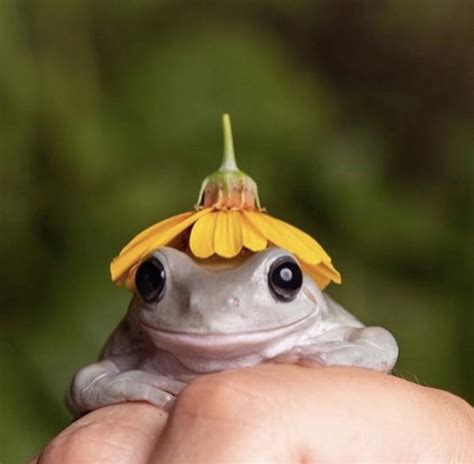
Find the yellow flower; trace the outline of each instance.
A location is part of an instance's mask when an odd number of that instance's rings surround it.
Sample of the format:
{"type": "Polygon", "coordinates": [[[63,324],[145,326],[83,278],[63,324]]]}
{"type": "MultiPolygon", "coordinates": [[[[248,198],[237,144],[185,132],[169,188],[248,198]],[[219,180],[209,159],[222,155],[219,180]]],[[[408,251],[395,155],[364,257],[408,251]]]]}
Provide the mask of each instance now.
{"type": "Polygon", "coordinates": [[[130,290],[134,290],[134,276],[138,265],[154,251],[164,246],[174,246],[190,253],[195,257],[203,259],[216,255],[225,258],[234,258],[244,251],[257,252],[273,245],[287,250],[296,256],[305,272],[323,289],[332,281],[340,284],[341,276],[331,263],[331,259],[321,246],[312,237],[293,226],[267,214],[264,209],[260,208],[256,184],[251,178],[238,169],[235,160],[229,118],[223,115],[225,145],[224,160],[219,170],[204,180],[199,196],[197,210],[183,213],[164,220],[144,230],[129,242],[112,262],[110,267],[112,280],[119,284],[125,284],[130,290]]]}

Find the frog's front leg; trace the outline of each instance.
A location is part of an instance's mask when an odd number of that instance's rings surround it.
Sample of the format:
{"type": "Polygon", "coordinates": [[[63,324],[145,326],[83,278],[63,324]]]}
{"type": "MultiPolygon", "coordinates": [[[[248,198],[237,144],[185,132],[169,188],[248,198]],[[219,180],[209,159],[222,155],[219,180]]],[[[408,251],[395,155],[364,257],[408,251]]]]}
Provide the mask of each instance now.
{"type": "Polygon", "coordinates": [[[144,355],[144,349],[142,337],[129,317],[126,317],[114,332],[105,346],[99,361],[79,370],[74,377],[67,395],[67,403],[72,412],[77,416],[98,408],[109,405],[129,401],[146,401],[164,409],[168,409],[185,384],[168,376],[147,372],[140,369],[144,355]]]}
{"type": "Polygon", "coordinates": [[[106,359],[90,365],[82,369],[75,375],[67,396],[67,402],[74,415],[80,415],[92,410],[109,405],[129,401],[146,401],[164,409],[169,409],[175,398],[180,392],[184,386],[183,382],[161,375],[154,374],[136,369],[128,370],[122,367],[129,363],[130,359],[122,357],[106,359]]]}
{"type": "Polygon", "coordinates": [[[301,344],[291,351],[299,357],[312,360],[324,365],[350,366],[367,368],[384,372],[390,372],[395,365],[398,355],[398,345],[390,332],[380,327],[366,327],[351,314],[335,301],[327,293],[321,293],[321,300],[322,320],[321,325],[316,334],[310,336],[301,344]]]}
{"type": "Polygon", "coordinates": [[[367,368],[384,372],[390,372],[395,365],[398,355],[398,346],[393,336],[385,329],[378,327],[341,327],[325,333],[313,339],[308,340],[308,344],[298,347],[293,350],[300,358],[313,360],[326,366],[347,366],[367,368]]]}

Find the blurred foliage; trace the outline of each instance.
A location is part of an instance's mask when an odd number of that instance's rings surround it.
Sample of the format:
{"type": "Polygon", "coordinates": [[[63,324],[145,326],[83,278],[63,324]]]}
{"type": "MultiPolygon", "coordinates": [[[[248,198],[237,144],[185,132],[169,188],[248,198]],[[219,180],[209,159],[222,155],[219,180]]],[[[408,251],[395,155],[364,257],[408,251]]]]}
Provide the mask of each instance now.
{"type": "Polygon", "coordinates": [[[474,399],[472,290],[473,264],[473,95],[474,18],[468,1],[282,1],[227,2],[125,1],[0,1],[0,256],[2,261],[0,331],[0,462],[22,462],[71,420],[61,399],[75,369],[94,360],[101,346],[126,309],[129,294],[113,286],[108,277],[108,261],[137,231],[156,221],[192,207],[202,178],[219,165],[221,151],[220,116],[225,110],[232,114],[239,164],[258,181],[263,202],[270,212],[310,232],[323,243],[343,275],[344,284],[328,291],[366,323],[387,326],[395,335],[401,347],[399,375],[474,399]]]}

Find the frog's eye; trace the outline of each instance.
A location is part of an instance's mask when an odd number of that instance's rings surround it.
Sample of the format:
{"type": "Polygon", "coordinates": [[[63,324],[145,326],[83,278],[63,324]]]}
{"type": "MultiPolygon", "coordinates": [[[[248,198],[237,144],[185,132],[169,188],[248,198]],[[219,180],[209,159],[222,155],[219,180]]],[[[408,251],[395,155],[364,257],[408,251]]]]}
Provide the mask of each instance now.
{"type": "Polygon", "coordinates": [[[135,278],[135,284],[138,291],[143,300],[148,303],[152,303],[160,300],[164,293],[166,278],[165,270],[162,264],[157,258],[153,257],[143,262],[137,270],[135,278]]]}
{"type": "Polygon", "coordinates": [[[268,284],[273,294],[278,300],[287,302],[292,300],[295,298],[302,286],[303,280],[302,272],[295,260],[288,256],[278,258],[271,266],[268,275],[268,284]]]}

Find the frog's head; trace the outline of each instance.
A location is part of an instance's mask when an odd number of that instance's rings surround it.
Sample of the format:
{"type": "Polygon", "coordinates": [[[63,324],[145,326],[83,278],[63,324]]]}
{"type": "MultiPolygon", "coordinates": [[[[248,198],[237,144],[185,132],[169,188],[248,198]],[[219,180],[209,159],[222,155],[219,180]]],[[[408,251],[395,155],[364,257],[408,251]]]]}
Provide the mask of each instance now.
{"type": "Polygon", "coordinates": [[[142,327],[160,347],[171,349],[182,346],[200,351],[231,351],[237,347],[262,345],[280,339],[298,335],[302,331],[319,320],[325,302],[320,290],[308,276],[304,275],[295,257],[281,248],[270,247],[243,260],[197,260],[182,252],[171,248],[163,248],[155,252],[141,264],[136,273],[136,292],[132,301],[132,310],[142,327]]]}

